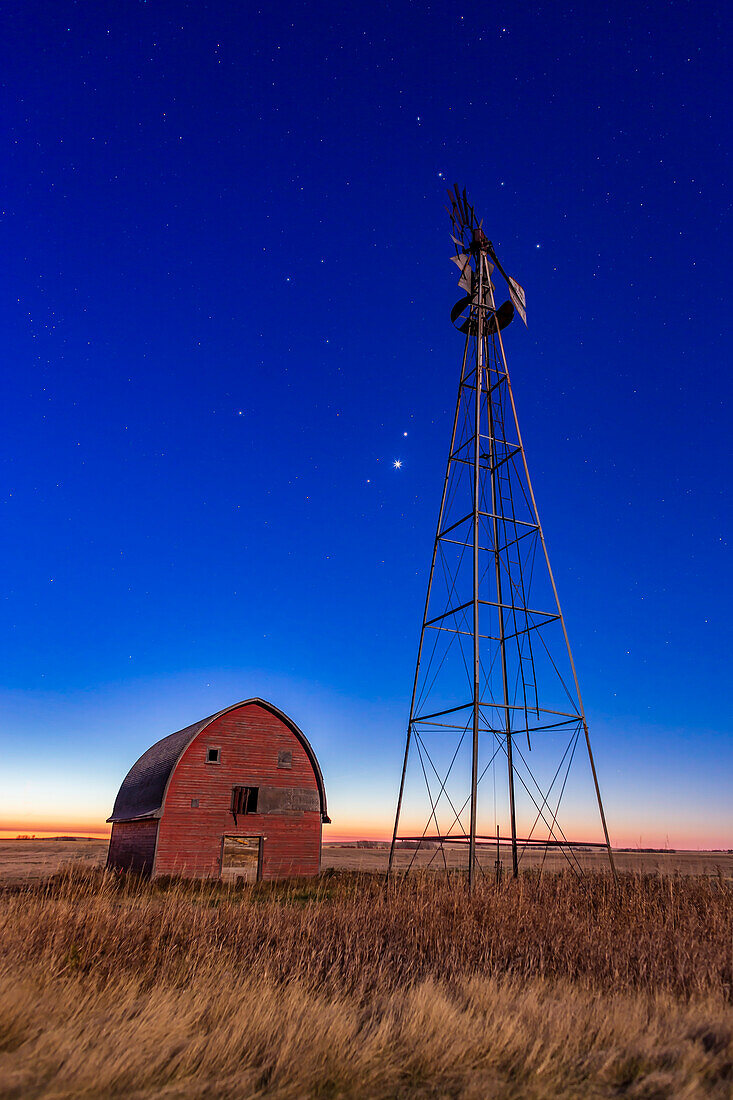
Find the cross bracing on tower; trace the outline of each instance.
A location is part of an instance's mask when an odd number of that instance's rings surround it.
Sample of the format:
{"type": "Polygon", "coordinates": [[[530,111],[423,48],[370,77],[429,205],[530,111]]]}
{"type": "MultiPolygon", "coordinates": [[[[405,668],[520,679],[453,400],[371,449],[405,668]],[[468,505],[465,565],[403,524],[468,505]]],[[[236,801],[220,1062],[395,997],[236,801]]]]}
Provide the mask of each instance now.
{"type": "Polygon", "coordinates": [[[448,192],[459,285],[465,293],[453,309],[450,318],[464,339],[459,384],[423,615],[389,867],[391,872],[397,844],[429,842],[434,848],[429,862],[448,867],[447,848],[467,847],[469,882],[473,886],[481,844],[498,844],[501,832],[510,848],[514,876],[527,852],[539,847],[560,849],[572,869],[580,873],[578,857],[563,825],[562,804],[575,786],[579,747],[588,764],[611,868],[613,859],[578,681],[531,483],[501,334],[517,312],[526,323],[524,290],[507,275],[463,191],[448,192]],[[506,281],[510,298],[496,308],[496,272],[506,281]]]}

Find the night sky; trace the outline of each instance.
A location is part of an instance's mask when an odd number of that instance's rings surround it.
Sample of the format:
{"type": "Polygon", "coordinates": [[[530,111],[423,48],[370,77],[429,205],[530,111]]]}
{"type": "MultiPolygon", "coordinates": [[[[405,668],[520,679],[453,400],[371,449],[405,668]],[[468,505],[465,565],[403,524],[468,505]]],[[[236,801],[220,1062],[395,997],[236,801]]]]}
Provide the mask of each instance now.
{"type": "MultiPolygon", "coordinates": [[[[0,830],[101,833],[124,772],[152,741],[240,699],[261,695],[289,713],[308,735],[322,763],[333,822],[325,837],[387,835],[396,799],[414,662],[462,349],[447,315],[458,294],[445,204],[447,183],[465,185],[504,264],[526,289],[529,329],[513,323],[505,341],[526,450],[588,713],[612,839],[617,844],[732,847],[729,484],[731,131],[726,57],[727,5],[685,3],[537,4],[85,3],[6,0],[1,7],[3,167],[1,189],[3,375],[1,474],[0,830]]],[[[598,833],[590,788],[585,829],[598,833]]]]}

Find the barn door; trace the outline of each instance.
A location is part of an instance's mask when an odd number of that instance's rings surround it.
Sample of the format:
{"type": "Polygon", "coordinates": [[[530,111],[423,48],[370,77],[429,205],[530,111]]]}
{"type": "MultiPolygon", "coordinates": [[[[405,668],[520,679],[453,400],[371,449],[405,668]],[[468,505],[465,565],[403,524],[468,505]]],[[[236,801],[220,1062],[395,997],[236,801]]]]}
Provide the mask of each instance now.
{"type": "Polygon", "coordinates": [[[258,836],[225,836],[222,844],[221,863],[221,876],[224,882],[235,882],[238,878],[245,882],[257,882],[260,876],[262,837],[258,836]]]}

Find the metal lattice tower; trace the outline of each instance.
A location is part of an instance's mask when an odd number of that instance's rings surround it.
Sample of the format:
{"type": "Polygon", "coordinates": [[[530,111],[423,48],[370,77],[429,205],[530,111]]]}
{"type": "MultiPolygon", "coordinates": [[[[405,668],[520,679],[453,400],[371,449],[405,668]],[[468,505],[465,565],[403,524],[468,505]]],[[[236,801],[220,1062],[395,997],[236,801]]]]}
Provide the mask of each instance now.
{"type": "Polygon", "coordinates": [[[578,873],[580,864],[558,816],[579,742],[585,744],[611,869],[615,869],[579,685],[528,470],[501,334],[517,311],[526,323],[524,291],[504,270],[465,196],[456,186],[449,211],[464,297],[455,305],[450,318],[465,337],[458,394],[423,615],[389,865],[390,874],[398,842],[431,843],[447,871],[446,851],[458,844],[467,845],[469,886],[475,884],[478,846],[496,843],[499,868],[499,817],[505,821],[504,842],[511,845],[512,872],[516,877],[524,853],[533,847],[559,848],[578,873]],[[480,814],[486,815],[484,792],[492,781],[494,822],[492,832],[481,831],[480,814]],[[496,269],[507,282],[511,298],[497,309],[492,275],[496,269]],[[405,815],[418,824],[409,835],[400,835],[400,824],[405,815]],[[409,790],[412,779],[417,778],[418,795],[409,790]]]}

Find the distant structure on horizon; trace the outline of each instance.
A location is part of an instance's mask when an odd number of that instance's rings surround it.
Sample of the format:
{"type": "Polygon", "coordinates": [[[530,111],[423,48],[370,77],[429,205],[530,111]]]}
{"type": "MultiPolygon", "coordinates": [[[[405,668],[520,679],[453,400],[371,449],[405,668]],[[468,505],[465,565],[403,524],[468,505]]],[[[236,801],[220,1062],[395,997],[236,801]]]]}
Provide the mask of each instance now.
{"type": "Polygon", "coordinates": [[[110,819],[112,826],[107,867],[154,876],[177,875],[251,881],[318,874],[320,870],[322,822],[329,822],[323,778],[314,751],[301,730],[282,711],[262,699],[254,698],[236,704],[158,741],[136,761],[120,787],[110,819]]]}

